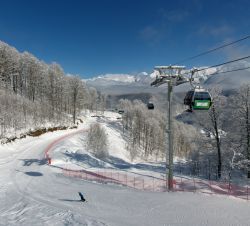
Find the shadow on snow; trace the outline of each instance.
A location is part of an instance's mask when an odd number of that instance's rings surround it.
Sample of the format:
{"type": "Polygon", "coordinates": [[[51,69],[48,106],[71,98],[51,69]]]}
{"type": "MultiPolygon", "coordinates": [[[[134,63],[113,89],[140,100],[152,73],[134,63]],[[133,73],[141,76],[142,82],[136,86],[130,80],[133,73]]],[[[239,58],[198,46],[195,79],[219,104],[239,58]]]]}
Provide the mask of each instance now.
{"type": "Polygon", "coordinates": [[[19,159],[23,161],[23,166],[31,166],[32,164],[36,164],[42,166],[40,165],[44,165],[47,164],[47,160],[45,159],[19,159]]]}
{"type": "Polygon", "coordinates": [[[25,172],[26,175],[37,177],[39,176],[43,176],[43,174],[39,172],[29,171],[30,172],[25,172]]]}
{"type": "Polygon", "coordinates": [[[61,201],[74,202],[83,202],[81,200],[77,200],[69,199],[57,199],[61,201]]]}
{"type": "Polygon", "coordinates": [[[72,160],[79,162],[85,163],[94,168],[102,168],[111,169],[116,168],[121,170],[136,169],[150,171],[161,173],[165,173],[165,166],[161,164],[157,165],[151,165],[143,163],[132,164],[121,159],[113,156],[109,156],[102,160],[98,160],[94,158],[87,154],[75,153],[63,153],[72,160]]]}

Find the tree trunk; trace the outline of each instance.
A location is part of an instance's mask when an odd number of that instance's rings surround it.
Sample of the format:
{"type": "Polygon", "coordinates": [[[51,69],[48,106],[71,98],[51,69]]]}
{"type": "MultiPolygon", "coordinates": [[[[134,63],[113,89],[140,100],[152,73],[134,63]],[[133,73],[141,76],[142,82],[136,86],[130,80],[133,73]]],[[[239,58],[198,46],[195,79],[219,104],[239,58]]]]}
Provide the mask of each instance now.
{"type": "MultiPolygon", "coordinates": [[[[249,113],[249,109],[247,104],[246,113],[246,120],[247,136],[247,148],[246,146],[247,150],[247,160],[250,161],[250,128],[249,113]]],[[[248,162],[248,171],[247,175],[248,173],[248,178],[250,178],[250,169],[249,171],[250,166],[248,162]]]]}
{"type": "Polygon", "coordinates": [[[214,125],[215,135],[216,143],[217,151],[218,163],[218,167],[217,171],[218,179],[220,179],[221,178],[222,164],[221,154],[220,139],[218,130],[217,119],[215,111],[215,109],[213,106],[212,110],[214,125]]]}
{"type": "Polygon", "coordinates": [[[73,122],[75,125],[76,117],[76,103],[77,91],[75,91],[73,95],[73,122]]]}

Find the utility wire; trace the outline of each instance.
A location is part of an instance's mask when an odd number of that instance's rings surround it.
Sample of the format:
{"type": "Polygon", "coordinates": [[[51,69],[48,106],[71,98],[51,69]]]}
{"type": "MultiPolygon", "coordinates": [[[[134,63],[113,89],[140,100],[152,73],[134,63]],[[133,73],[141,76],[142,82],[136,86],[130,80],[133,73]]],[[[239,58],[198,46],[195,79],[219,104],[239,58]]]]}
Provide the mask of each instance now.
{"type": "MultiPolygon", "coordinates": [[[[194,56],[186,58],[180,61],[173,64],[173,65],[183,63],[181,62],[189,61],[189,60],[197,58],[210,53],[235,44],[250,38],[250,35],[248,35],[244,37],[235,41],[228,43],[227,43],[223,45],[210,50],[206,51],[194,56]]],[[[224,65],[239,61],[250,58],[250,56],[245,56],[247,57],[238,58],[240,59],[233,60],[223,63],[215,65],[200,69],[194,71],[197,72],[205,70],[212,68],[218,67],[224,65]]],[[[229,71],[221,72],[217,72],[209,75],[224,73],[237,71],[249,69],[248,66],[247,68],[237,69],[229,71]]],[[[183,76],[181,75],[186,75],[190,73],[191,72],[187,72],[179,75],[183,76]]]]}
{"type": "MultiPolygon", "coordinates": [[[[250,54],[249,56],[244,57],[233,60],[226,62],[211,66],[195,70],[195,72],[198,72],[213,68],[214,68],[228,64],[236,62],[250,58],[250,54]]],[[[186,75],[190,73],[191,72],[187,72],[182,74],[180,75],[186,75]]]]}
{"type": "Polygon", "coordinates": [[[250,54],[249,56],[244,57],[233,60],[219,64],[207,67],[208,68],[204,68],[197,70],[200,71],[208,69],[217,67],[232,63],[240,61],[246,59],[250,58],[250,54]]]}
{"type": "Polygon", "coordinates": [[[210,76],[218,74],[228,73],[233,72],[245,70],[250,69],[250,65],[249,67],[242,68],[230,70],[226,71],[218,72],[216,72],[208,75],[210,76]]]}
{"type": "Polygon", "coordinates": [[[235,41],[228,43],[227,43],[223,45],[210,50],[206,51],[194,56],[190,57],[188,57],[173,64],[174,65],[182,63],[186,61],[189,61],[196,58],[200,57],[204,55],[206,55],[210,53],[221,49],[227,47],[231,45],[233,45],[237,43],[245,40],[250,38],[250,35],[248,35],[244,37],[235,41]]]}

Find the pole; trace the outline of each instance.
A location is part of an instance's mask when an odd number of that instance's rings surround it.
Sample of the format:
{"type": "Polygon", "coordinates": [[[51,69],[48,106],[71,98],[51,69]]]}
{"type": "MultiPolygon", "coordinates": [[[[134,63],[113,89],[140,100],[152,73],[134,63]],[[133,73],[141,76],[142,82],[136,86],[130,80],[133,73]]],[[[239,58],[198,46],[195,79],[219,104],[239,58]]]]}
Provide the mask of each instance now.
{"type": "MultiPolygon", "coordinates": [[[[172,115],[171,102],[172,84],[171,80],[169,80],[168,83],[168,145],[168,150],[166,151],[166,158],[168,156],[168,169],[167,171],[167,167],[166,168],[167,173],[166,177],[168,182],[168,189],[169,191],[173,190],[173,142],[172,125],[172,115]]],[[[167,158],[166,159],[166,166],[167,166],[167,158]]]]}
{"type": "Polygon", "coordinates": [[[155,66],[155,70],[159,72],[159,76],[157,76],[155,81],[151,83],[151,86],[155,86],[157,87],[161,85],[161,84],[168,83],[168,125],[166,128],[166,140],[168,140],[168,145],[166,145],[166,187],[167,187],[169,191],[173,190],[173,141],[172,120],[171,98],[172,90],[174,85],[176,86],[190,81],[186,79],[180,74],[181,70],[185,68],[184,66],[173,66],[169,65],[171,66],[155,66]],[[166,71],[170,72],[168,73],[170,74],[166,74],[166,71]],[[175,74],[173,73],[174,71],[172,70],[175,70],[175,74]]]}

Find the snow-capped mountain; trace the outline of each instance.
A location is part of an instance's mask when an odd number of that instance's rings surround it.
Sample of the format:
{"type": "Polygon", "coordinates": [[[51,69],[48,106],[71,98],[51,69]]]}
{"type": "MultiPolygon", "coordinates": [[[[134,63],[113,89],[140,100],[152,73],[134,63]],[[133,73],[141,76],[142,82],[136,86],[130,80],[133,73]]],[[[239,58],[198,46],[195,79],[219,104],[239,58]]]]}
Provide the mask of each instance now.
{"type": "Polygon", "coordinates": [[[154,77],[149,76],[147,72],[142,72],[134,75],[130,74],[110,74],[100,75],[100,76],[85,80],[89,85],[97,86],[116,85],[130,85],[135,83],[139,85],[140,83],[145,84],[149,84],[153,78],[154,77]]]}
{"type": "Polygon", "coordinates": [[[134,74],[112,74],[100,75],[100,76],[85,80],[88,86],[91,86],[104,93],[108,94],[139,93],[145,91],[143,90],[153,89],[150,85],[150,83],[154,80],[154,76],[152,76],[146,72],[140,72],[142,73],[134,74]]]}
{"type": "Polygon", "coordinates": [[[95,77],[86,81],[89,83],[104,83],[102,84],[109,83],[131,83],[135,82],[135,77],[133,75],[125,74],[107,74],[105,75],[101,75],[97,77],[95,77]]]}
{"type": "Polygon", "coordinates": [[[248,69],[240,71],[229,72],[226,71],[235,70],[236,70],[240,68],[245,68],[250,66],[250,63],[246,62],[245,63],[241,63],[236,65],[230,66],[221,67],[218,71],[219,74],[215,74],[208,77],[204,84],[209,87],[216,85],[221,87],[222,89],[227,91],[230,90],[237,89],[241,86],[245,84],[250,84],[250,69],[248,69]],[[227,73],[225,73],[224,72],[228,72],[227,73]]]}
{"type": "MultiPolygon", "coordinates": [[[[102,75],[84,81],[88,84],[87,85],[95,87],[96,89],[105,93],[111,94],[118,93],[136,93],[148,91],[160,92],[164,89],[152,88],[150,85],[155,79],[159,74],[156,70],[151,73],[143,72],[135,74],[110,74],[102,75]]],[[[211,68],[200,71],[194,74],[194,83],[200,84],[205,87],[219,86],[224,90],[237,89],[242,85],[250,82],[250,69],[242,71],[238,71],[227,73],[220,73],[249,66],[250,63],[246,62],[241,62],[240,64],[236,64],[229,66],[223,66],[219,68],[211,68]]],[[[192,87],[187,83],[174,88],[178,92],[185,92],[192,87]]],[[[191,78],[188,70],[184,70],[183,73],[187,78],[191,78]]],[[[201,67],[197,69],[207,68],[205,67],[201,67]]]]}

